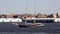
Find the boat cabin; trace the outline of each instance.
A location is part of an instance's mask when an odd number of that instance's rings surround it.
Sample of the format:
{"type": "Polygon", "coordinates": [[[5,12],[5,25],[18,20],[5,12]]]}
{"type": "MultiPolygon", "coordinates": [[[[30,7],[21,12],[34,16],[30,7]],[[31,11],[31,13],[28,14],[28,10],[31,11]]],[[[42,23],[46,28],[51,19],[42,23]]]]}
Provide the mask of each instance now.
{"type": "Polygon", "coordinates": [[[26,23],[53,23],[54,22],[54,18],[28,18],[24,19],[26,23]]]}

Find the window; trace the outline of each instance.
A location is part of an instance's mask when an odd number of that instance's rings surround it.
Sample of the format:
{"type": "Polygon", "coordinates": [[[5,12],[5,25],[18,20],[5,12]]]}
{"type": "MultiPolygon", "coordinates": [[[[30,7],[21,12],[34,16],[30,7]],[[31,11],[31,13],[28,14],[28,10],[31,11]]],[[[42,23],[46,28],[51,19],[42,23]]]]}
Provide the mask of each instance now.
{"type": "Polygon", "coordinates": [[[35,20],[36,23],[41,23],[41,20],[35,20]]]}
{"type": "Polygon", "coordinates": [[[12,20],[9,21],[12,22],[12,20]]]}
{"type": "Polygon", "coordinates": [[[18,19],[17,21],[19,21],[18,19]]]}
{"type": "Polygon", "coordinates": [[[53,23],[54,20],[35,20],[36,23],[53,23]]]}
{"type": "Polygon", "coordinates": [[[4,20],[1,21],[4,22],[4,20]]]}
{"type": "Polygon", "coordinates": [[[26,20],[27,23],[34,23],[34,20],[26,20]]]}

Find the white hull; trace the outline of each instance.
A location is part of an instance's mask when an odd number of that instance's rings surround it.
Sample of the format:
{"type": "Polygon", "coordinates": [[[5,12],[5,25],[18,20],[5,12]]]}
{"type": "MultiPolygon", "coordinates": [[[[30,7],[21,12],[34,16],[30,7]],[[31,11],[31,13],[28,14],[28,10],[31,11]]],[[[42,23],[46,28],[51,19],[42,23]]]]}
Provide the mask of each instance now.
{"type": "Polygon", "coordinates": [[[0,18],[0,22],[22,22],[22,19],[18,18],[0,18]]]}

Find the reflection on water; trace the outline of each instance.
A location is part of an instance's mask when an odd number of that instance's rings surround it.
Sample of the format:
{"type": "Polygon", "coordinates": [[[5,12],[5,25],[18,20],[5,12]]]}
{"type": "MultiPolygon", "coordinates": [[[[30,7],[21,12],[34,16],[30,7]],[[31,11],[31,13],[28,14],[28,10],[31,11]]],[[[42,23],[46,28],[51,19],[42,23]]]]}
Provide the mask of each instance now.
{"type": "Polygon", "coordinates": [[[12,34],[18,34],[16,33],[20,34],[18,33],[23,34],[30,34],[28,33],[33,34],[54,34],[58,33],[59,34],[60,32],[60,23],[53,23],[55,24],[50,23],[46,23],[44,27],[37,27],[39,26],[34,27],[22,28],[18,26],[7,23],[8,24],[0,24],[0,31],[1,33],[4,32],[3,34],[7,33],[7,32],[11,34],[12,31],[12,34]]]}

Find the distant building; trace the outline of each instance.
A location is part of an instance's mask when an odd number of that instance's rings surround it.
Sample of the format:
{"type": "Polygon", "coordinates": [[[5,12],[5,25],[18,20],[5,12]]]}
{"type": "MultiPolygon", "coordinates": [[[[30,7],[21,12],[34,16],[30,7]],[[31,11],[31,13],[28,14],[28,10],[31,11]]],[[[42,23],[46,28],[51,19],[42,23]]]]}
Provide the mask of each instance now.
{"type": "Polygon", "coordinates": [[[60,18],[60,13],[55,14],[57,15],[57,18],[60,18]]]}
{"type": "Polygon", "coordinates": [[[6,18],[6,15],[1,15],[1,18],[6,18]]]}
{"type": "Polygon", "coordinates": [[[48,18],[53,18],[53,14],[51,14],[46,17],[48,18]]]}
{"type": "Polygon", "coordinates": [[[38,18],[47,18],[47,15],[45,14],[37,14],[38,18]]]}

